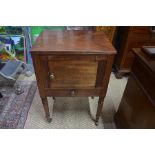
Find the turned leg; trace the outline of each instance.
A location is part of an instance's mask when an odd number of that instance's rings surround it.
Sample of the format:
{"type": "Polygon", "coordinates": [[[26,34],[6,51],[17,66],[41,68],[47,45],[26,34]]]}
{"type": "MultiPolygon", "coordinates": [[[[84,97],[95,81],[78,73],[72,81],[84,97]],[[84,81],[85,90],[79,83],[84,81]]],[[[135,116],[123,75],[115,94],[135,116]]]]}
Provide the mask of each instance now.
{"type": "Polygon", "coordinates": [[[95,125],[98,125],[99,118],[102,110],[104,98],[99,98],[97,110],[96,116],[95,125]]]}
{"type": "Polygon", "coordinates": [[[52,118],[50,118],[50,114],[48,104],[47,97],[45,98],[41,98],[42,100],[43,108],[44,106],[45,116],[46,118],[49,123],[52,121],[52,118]]]}

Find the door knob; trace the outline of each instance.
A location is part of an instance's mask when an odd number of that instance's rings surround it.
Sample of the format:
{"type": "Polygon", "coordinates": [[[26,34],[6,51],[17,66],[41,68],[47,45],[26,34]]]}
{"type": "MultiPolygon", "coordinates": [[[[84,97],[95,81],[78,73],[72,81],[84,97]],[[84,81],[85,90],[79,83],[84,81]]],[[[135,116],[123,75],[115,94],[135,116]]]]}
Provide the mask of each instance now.
{"type": "Polygon", "coordinates": [[[53,80],[55,77],[54,73],[51,73],[50,75],[50,79],[53,80]]]}
{"type": "Polygon", "coordinates": [[[75,90],[71,90],[71,96],[75,96],[75,90]]]}

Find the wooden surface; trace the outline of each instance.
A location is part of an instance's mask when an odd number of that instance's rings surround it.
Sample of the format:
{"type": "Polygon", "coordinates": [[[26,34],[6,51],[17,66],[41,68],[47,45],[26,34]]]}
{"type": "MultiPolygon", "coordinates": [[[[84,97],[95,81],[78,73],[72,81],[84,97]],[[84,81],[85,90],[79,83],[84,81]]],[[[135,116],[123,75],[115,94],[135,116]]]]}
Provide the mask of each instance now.
{"type": "Polygon", "coordinates": [[[65,31],[55,31],[45,30],[37,39],[31,50],[31,53],[45,54],[115,54],[115,49],[112,47],[110,42],[104,34],[104,32],[89,31],[81,30],[73,31],[75,30],[65,31]]]}
{"type": "Polygon", "coordinates": [[[59,61],[59,64],[56,60],[54,61],[50,61],[49,63],[49,67],[50,73],[54,72],[55,76],[54,74],[55,78],[52,80],[51,81],[51,88],[68,88],[91,87],[95,87],[97,70],[98,64],[98,62],[96,61],[78,60],[74,60],[74,59],[69,61],[65,60],[59,61]]]}
{"type": "Polygon", "coordinates": [[[100,115],[103,104],[103,101],[106,94],[108,84],[113,62],[114,56],[116,52],[109,40],[105,36],[103,32],[87,31],[75,31],[72,30],[68,31],[44,31],[39,37],[35,43],[31,50],[39,91],[42,100],[46,115],[46,117],[49,122],[51,121],[49,112],[48,108],[47,97],[50,96],[71,96],[69,97],[78,96],[100,96],[99,104],[97,109],[96,118],[96,122],[97,124],[100,115]]]}
{"type": "Polygon", "coordinates": [[[114,43],[114,45],[116,48],[118,52],[115,61],[115,66],[117,71],[116,73],[116,77],[120,78],[122,77],[124,73],[129,73],[131,69],[132,64],[134,59],[134,55],[132,51],[132,48],[141,48],[142,46],[151,45],[155,45],[155,37],[151,31],[151,26],[125,26],[121,27],[118,27],[114,43]]]}
{"type": "Polygon", "coordinates": [[[132,67],[130,76],[123,95],[120,105],[117,112],[115,116],[115,121],[118,128],[155,128],[155,58],[151,58],[146,54],[139,49],[134,49],[135,55],[135,60],[132,67]]]}

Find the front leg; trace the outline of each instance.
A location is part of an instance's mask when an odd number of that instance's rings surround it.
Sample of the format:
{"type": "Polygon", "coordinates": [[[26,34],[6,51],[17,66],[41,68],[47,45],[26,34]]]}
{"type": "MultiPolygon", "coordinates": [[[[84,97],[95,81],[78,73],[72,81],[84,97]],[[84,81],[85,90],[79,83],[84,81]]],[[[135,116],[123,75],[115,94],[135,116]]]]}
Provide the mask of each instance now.
{"type": "Polygon", "coordinates": [[[43,98],[41,98],[42,100],[43,108],[44,106],[45,116],[46,118],[49,123],[52,121],[52,118],[50,118],[50,114],[49,110],[47,97],[43,98]]]}
{"type": "Polygon", "coordinates": [[[97,110],[96,116],[95,125],[98,125],[99,118],[101,114],[102,109],[104,100],[104,98],[99,98],[97,110]]]}

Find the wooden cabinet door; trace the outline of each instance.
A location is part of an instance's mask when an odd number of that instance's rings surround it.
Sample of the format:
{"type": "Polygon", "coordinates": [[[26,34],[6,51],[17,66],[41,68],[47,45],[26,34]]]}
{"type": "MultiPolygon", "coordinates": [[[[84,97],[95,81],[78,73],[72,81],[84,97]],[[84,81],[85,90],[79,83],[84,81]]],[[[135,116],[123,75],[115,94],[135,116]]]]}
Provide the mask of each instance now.
{"type": "Polygon", "coordinates": [[[47,61],[45,60],[43,60],[47,62],[47,64],[46,66],[48,71],[46,73],[45,77],[49,78],[46,81],[48,87],[53,89],[58,88],[64,88],[62,89],[69,88],[93,88],[100,87],[101,84],[103,79],[104,69],[104,68],[106,64],[105,58],[101,56],[100,57],[96,56],[49,56],[47,57],[47,61]]]}
{"type": "Polygon", "coordinates": [[[50,84],[51,88],[70,88],[77,87],[75,88],[84,87],[93,87],[95,86],[97,70],[98,63],[96,61],[84,60],[60,60],[62,61],[52,60],[54,61],[49,61],[48,66],[49,64],[49,68],[50,76],[54,76],[50,78],[52,79],[51,80],[50,84]]]}

